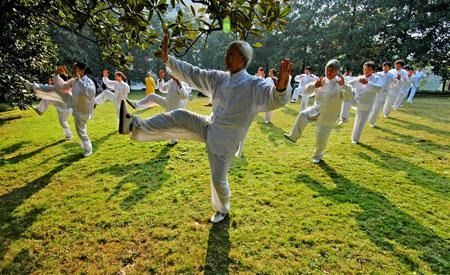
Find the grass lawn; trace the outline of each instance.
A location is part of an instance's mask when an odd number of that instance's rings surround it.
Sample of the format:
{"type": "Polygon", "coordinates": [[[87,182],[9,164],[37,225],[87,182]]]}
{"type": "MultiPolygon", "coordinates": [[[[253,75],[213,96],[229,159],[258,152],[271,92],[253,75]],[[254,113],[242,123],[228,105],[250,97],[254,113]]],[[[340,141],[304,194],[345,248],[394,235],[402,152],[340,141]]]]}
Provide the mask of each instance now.
{"type": "MultiPolygon", "coordinates": [[[[360,145],[351,145],[350,140],[353,120],[332,132],[323,164],[315,165],[310,161],[315,140],[315,127],[311,124],[297,144],[288,143],[281,135],[290,128],[296,118],[298,105],[291,103],[273,113],[273,124],[264,125],[262,113],[256,117],[249,131],[243,158],[234,160],[229,176],[232,194],[232,208],[230,218],[215,226],[207,222],[211,214],[209,169],[204,144],[182,141],[175,147],[166,147],[166,142],[138,143],[118,134],[113,103],[98,106],[87,128],[95,150],[92,156],[83,159],[78,137],[65,141],[53,106],[40,118],[33,110],[25,111],[14,110],[0,113],[0,274],[188,274],[256,274],[314,273],[319,274],[410,274],[450,274],[450,98],[417,98],[414,104],[393,113],[391,119],[380,118],[378,128],[365,128],[360,145]]],[[[196,98],[188,103],[188,108],[206,115],[210,112],[205,98],[196,98]]],[[[160,107],[136,113],[144,117],[162,112],[160,107]]],[[[133,92],[131,98],[140,98],[143,92],[133,92]]],[[[73,117],[69,121],[74,134],[73,117]]]]}

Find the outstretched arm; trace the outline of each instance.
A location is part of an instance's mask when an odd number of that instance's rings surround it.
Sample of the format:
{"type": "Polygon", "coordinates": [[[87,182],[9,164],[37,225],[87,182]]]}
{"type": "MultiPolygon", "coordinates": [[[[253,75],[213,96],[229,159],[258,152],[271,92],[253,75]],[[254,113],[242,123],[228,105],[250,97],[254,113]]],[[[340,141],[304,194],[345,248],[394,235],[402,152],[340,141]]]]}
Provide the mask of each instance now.
{"type": "Polygon", "coordinates": [[[216,85],[217,77],[221,74],[225,74],[225,72],[221,72],[213,70],[207,70],[201,69],[186,62],[180,61],[173,57],[168,55],[168,47],[169,39],[168,35],[164,35],[162,46],[162,50],[161,59],[171,71],[171,74],[178,79],[185,82],[191,86],[196,88],[200,90],[209,96],[212,96],[212,94],[216,85]]]}

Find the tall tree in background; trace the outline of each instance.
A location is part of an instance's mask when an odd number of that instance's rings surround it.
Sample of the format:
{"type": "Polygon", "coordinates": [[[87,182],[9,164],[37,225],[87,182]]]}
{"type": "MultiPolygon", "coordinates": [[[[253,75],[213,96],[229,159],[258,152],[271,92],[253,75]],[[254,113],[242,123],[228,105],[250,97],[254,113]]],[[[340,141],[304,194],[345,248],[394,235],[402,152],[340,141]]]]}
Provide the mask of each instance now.
{"type": "MultiPolygon", "coordinates": [[[[151,23],[153,18],[157,19],[163,31],[171,33],[171,52],[179,57],[185,55],[201,37],[209,35],[216,31],[223,31],[237,33],[240,38],[244,39],[254,35],[262,35],[265,30],[281,30],[288,22],[283,18],[290,13],[290,7],[287,0],[274,1],[268,0],[234,0],[230,1],[214,0],[191,0],[197,5],[195,8],[184,0],[132,0],[128,1],[118,0],[104,0],[100,1],[78,0],[21,0],[15,1],[7,0],[2,2],[2,19],[6,26],[6,31],[0,34],[2,41],[11,41],[15,45],[28,42],[28,34],[21,36],[11,36],[15,39],[3,40],[8,38],[8,28],[16,26],[23,27],[29,33],[39,33],[46,29],[46,24],[50,24],[71,32],[80,38],[93,43],[100,48],[103,60],[119,68],[130,68],[132,61],[131,49],[135,48],[146,49],[153,45],[158,44],[161,35],[151,23]],[[184,6],[188,9],[178,9],[174,15],[169,14],[178,6],[184,6]],[[22,26],[20,22],[29,24],[22,26]]],[[[6,81],[1,85],[2,101],[13,102],[24,102],[24,97],[17,99],[11,96],[12,92],[20,96],[16,91],[20,88],[14,85],[13,76],[17,75],[30,76],[38,76],[35,72],[24,69],[18,72],[7,68],[0,76],[5,76],[6,81]]],[[[40,54],[29,52],[28,57],[32,60],[38,60],[47,64],[56,63],[55,59],[48,58],[40,54]]],[[[5,48],[8,54],[14,52],[12,48],[5,48]]],[[[12,67],[18,62],[10,62],[5,59],[12,67]]],[[[42,52],[46,52],[44,47],[40,47],[42,52]]],[[[47,38],[40,40],[46,42],[47,38]]]]}

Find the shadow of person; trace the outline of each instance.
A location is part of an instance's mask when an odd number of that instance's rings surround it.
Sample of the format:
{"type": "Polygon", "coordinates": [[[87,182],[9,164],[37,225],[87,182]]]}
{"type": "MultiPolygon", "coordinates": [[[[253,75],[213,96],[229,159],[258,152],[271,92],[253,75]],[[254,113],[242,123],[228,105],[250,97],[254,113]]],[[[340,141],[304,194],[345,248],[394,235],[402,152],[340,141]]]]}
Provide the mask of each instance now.
{"type": "Polygon", "coordinates": [[[439,196],[448,199],[450,195],[450,185],[447,177],[442,176],[434,172],[402,159],[396,156],[380,151],[380,150],[366,144],[358,144],[363,148],[379,156],[382,160],[379,160],[370,156],[364,152],[358,152],[357,156],[386,170],[389,170],[394,172],[401,171],[406,172],[408,178],[415,184],[434,191],[439,196]]]}
{"type": "Polygon", "coordinates": [[[293,108],[287,105],[283,106],[285,107],[280,108],[281,111],[286,114],[294,117],[297,117],[300,111],[297,104],[295,104],[296,109],[293,108]]]}
{"type": "Polygon", "coordinates": [[[403,120],[398,118],[393,117],[388,120],[388,123],[398,127],[415,131],[420,130],[418,131],[423,131],[428,132],[432,134],[439,135],[446,137],[450,136],[450,132],[441,129],[435,128],[430,127],[425,125],[414,123],[410,121],[403,120]]]}
{"type": "Polygon", "coordinates": [[[406,145],[411,145],[427,153],[430,153],[435,154],[435,152],[439,153],[447,150],[448,146],[438,144],[430,140],[427,140],[413,136],[407,135],[384,128],[378,127],[375,128],[375,129],[394,136],[396,136],[401,140],[397,140],[390,138],[385,138],[386,140],[395,142],[399,142],[406,145]]]}
{"type": "Polygon", "coordinates": [[[2,156],[4,155],[13,153],[21,148],[23,145],[31,143],[30,141],[21,141],[3,148],[0,151],[0,155],[2,156]]]}
{"type": "Polygon", "coordinates": [[[297,178],[297,182],[304,184],[321,196],[328,198],[338,203],[349,204],[355,204],[362,211],[355,213],[356,219],[360,227],[375,245],[388,252],[407,265],[411,270],[415,270],[419,269],[419,264],[417,260],[415,252],[407,252],[412,250],[419,252],[419,259],[427,263],[433,272],[439,274],[443,274],[450,270],[450,263],[447,259],[450,249],[450,245],[448,241],[438,236],[431,230],[419,223],[414,218],[392,204],[383,194],[371,190],[359,184],[352,182],[348,179],[340,174],[323,161],[319,166],[329,176],[336,186],[335,188],[330,188],[309,176],[301,173],[297,178]]]}
{"type": "Polygon", "coordinates": [[[59,160],[60,164],[49,171],[45,174],[39,177],[25,185],[1,196],[0,197],[0,258],[2,259],[6,252],[10,243],[17,239],[19,239],[22,235],[34,222],[37,218],[45,209],[39,208],[34,208],[26,214],[18,216],[14,214],[15,210],[33,195],[48,185],[54,175],[65,169],[65,167],[69,166],[81,159],[83,156],[79,154],[73,154],[59,160]]]}
{"type": "Polygon", "coordinates": [[[109,195],[108,200],[119,194],[126,184],[131,183],[137,187],[132,190],[128,196],[123,199],[120,205],[123,209],[129,209],[145,198],[146,195],[160,188],[163,183],[171,176],[165,172],[165,167],[170,159],[169,152],[173,147],[164,145],[162,145],[160,152],[147,162],[141,163],[132,163],[123,165],[117,164],[97,170],[90,174],[92,176],[98,173],[109,174],[119,177],[124,176],[120,182],[114,187],[113,192],[109,195]]]}
{"type": "Polygon", "coordinates": [[[230,219],[228,215],[223,221],[216,224],[213,224],[209,232],[207,250],[205,259],[204,270],[204,274],[211,275],[227,274],[229,273],[228,269],[230,261],[229,255],[230,251],[230,235],[229,237],[230,219]]]}
{"type": "Polygon", "coordinates": [[[34,150],[30,152],[24,154],[20,154],[14,157],[7,159],[3,159],[3,157],[0,161],[0,167],[6,164],[14,164],[34,156],[35,155],[49,148],[65,142],[65,140],[59,140],[57,141],[52,143],[34,150]]]}
{"type": "Polygon", "coordinates": [[[264,119],[258,115],[257,117],[256,115],[256,120],[259,126],[262,133],[266,135],[267,135],[269,141],[276,147],[277,147],[282,143],[286,144],[287,145],[294,145],[289,141],[282,135],[287,132],[286,131],[276,126],[272,123],[265,123],[265,119],[264,119]]]}

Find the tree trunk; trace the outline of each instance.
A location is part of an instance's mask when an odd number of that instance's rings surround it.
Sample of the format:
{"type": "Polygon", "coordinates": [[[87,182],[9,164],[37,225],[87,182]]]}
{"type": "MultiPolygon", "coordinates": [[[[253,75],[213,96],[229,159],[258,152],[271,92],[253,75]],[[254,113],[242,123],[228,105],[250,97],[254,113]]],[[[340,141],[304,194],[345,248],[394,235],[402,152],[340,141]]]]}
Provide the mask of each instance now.
{"type": "Polygon", "coordinates": [[[442,93],[445,93],[447,79],[443,79],[442,93]]]}

